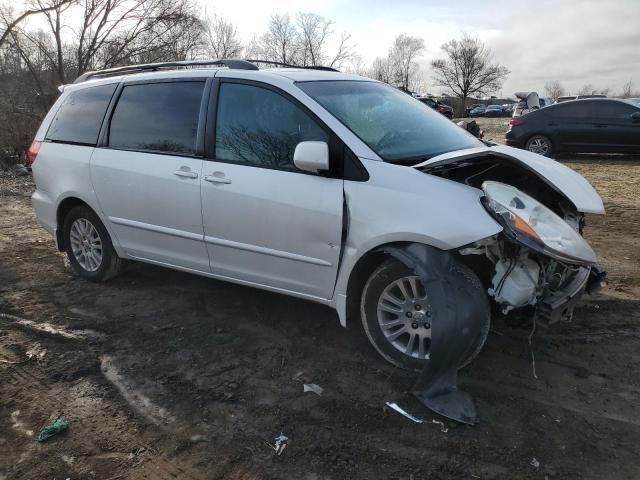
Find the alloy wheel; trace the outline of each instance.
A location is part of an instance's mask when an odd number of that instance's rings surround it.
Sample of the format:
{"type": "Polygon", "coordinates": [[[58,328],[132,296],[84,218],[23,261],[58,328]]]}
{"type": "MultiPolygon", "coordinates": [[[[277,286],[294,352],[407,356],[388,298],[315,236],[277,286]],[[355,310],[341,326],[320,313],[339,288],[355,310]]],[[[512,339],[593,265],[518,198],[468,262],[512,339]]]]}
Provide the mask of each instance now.
{"type": "Polygon", "coordinates": [[[543,137],[534,137],[528,142],[527,146],[527,150],[541,155],[547,155],[549,152],[551,147],[548,140],[543,137]]]}
{"type": "Polygon", "coordinates": [[[388,342],[401,353],[421,360],[428,359],[431,345],[431,309],[427,295],[418,276],[407,276],[394,281],[385,288],[379,298],[377,309],[378,322],[382,332],[388,342]]]}
{"type": "Polygon", "coordinates": [[[85,218],[77,218],[71,226],[69,237],[71,248],[74,256],[79,265],[88,272],[94,272],[98,270],[102,264],[103,254],[103,247],[101,238],[96,228],[90,221],[85,218]]]}

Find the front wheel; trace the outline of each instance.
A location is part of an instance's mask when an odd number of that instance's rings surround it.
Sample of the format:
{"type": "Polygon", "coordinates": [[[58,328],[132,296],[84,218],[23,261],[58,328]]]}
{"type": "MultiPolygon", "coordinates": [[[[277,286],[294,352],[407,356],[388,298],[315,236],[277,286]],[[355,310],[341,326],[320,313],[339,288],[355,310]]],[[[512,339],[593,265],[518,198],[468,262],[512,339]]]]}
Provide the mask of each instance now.
{"type": "Polygon", "coordinates": [[[124,266],[124,262],[117,255],[113,247],[109,234],[97,215],[87,206],[81,205],[74,208],[66,215],[63,226],[63,231],[66,253],[73,269],[80,276],[90,281],[101,282],[113,278],[121,272],[124,266]]]}
{"type": "Polygon", "coordinates": [[[552,142],[549,138],[543,135],[535,135],[528,139],[525,145],[525,149],[531,152],[539,154],[545,156],[550,156],[553,150],[552,142]]]}
{"type": "MultiPolygon", "coordinates": [[[[411,370],[422,370],[427,366],[432,347],[431,334],[432,322],[442,321],[432,311],[430,299],[435,293],[423,285],[419,277],[409,268],[394,259],[390,259],[381,264],[371,275],[364,287],[361,299],[361,316],[365,332],[374,347],[382,357],[394,365],[411,370]]],[[[466,287],[481,292],[481,297],[485,297],[484,289],[479,279],[469,268],[459,263],[454,263],[451,274],[457,276],[466,287]]],[[[461,368],[469,364],[478,355],[488,336],[490,325],[490,316],[486,307],[487,314],[484,318],[476,343],[477,347],[461,362],[461,368]]]]}

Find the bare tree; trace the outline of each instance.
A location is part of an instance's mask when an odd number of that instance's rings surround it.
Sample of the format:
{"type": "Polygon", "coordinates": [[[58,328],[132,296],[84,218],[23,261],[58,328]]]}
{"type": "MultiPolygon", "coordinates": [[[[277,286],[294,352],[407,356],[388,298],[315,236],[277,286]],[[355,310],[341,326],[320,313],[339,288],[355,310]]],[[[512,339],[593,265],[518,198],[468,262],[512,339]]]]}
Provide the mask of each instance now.
{"type": "Polygon", "coordinates": [[[288,15],[275,15],[270,18],[267,32],[252,42],[249,48],[250,56],[260,59],[285,63],[294,63],[296,55],[297,33],[296,28],[288,15]]]}
{"type": "Polygon", "coordinates": [[[409,90],[411,80],[418,70],[418,66],[415,60],[424,50],[425,46],[423,39],[409,36],[404,33],[396,37],[388,55],[393,74],[393,82],[400,88],[407,91],[409,90]]]}
{"type": "Polygon", "coordinates": [[[372,69],[365,63],[360,55],[354,54],[346,66],[345,71],[351,73],[362,76],[368,77],[372,77],[372,69]]]}
{"type": "Polygon", "coordinates": [[[238,57],[242,56],[243,46],[238,35],[236,26],[225,18],[214,15],[212,17],[206,16],[205,23],[207,30],[208,50],[211,57],[221,59],[238,57]]]}
{"type": "MultiPolygon", "coordinates": [[[[201,54],[206,49],[207,41],[207,32],[205,26],[188,3],[183,3],[180,9],[168,15],[163,15],[154,19],[152,25],[137,38],[121,53],[121,57],[113,61],[119,63],[149,63],[167,60],[185,60],[192,59],[201,54]]],[[[120,46],[120,36],[108,45],[110,50],[117,50],[120,46]]],[[[106,54],[105,58],[118,58],[106,54]]]]}
{"type": "Polygon", "coordinates": [[[600,88],[602,89],[595,88],[590,84],[586,84],[578,91],[578,95],[608,95],[610,91],[610,88],[600,88]]]}
{"type": "Polygon", "coordinates": [[[30,7],[15,17],[12,14],[13,12],[11,8],[4,5],[0,6],[0,20],[2,29],[2,33],[0,36],[0,48],[3,45],[9,36],[19,24],[27,18],[31,16],[48,12],[64,6],[72,2],[74,0],[53,0],[48,3],[40,2],[36,5],[30,7]]]}
{"type": "Polygon", "coordinates": [[[633,89],[633,85],[631,80],[628,81],[628,82],[623,85],[623,88],[621,94],[621,98],[630,98],[634,97],[633,89]]]}
{"type": "Polygon", "coordinates": [[[508,69],[500,64],[492,62],[492,52],[479,38],[474,38],[465,33],[461,40],[452,40],[442,46],[442,50],[446,53],[446,58],[436,60],[432,62],[435,83],[450,90],[462,99],[462,109],[466,104],[467,99],[470,95],[491,93],[499,90],[504,80],[510,73],[508,69]]]}
{"type": "Polygon", "coordinates": [[[371,77],[377,80],[388,83],[392,83],[392,68],[390,60],[388,55],[385,57],[377,57],[373,62],[371,73],[371,77]]]}
{"type": "Polygon", "coordinates": [[[577,94],[580,95],[590,95],[596,92],[594,91],[592,84],[586,84],[578,90],[577,94]]]}
{"type": "Polygon", "coordinates": [[[566,94],[565,90],[561,83],[557,80],[555,80],[546,82],[545,86],[545,90],[546,96],[556,101],[560,97],[566,94]]]}
{"type": "Polygon", "coordinates": [[[351,42],[351,35],[344,31],[341,35],[337,50],[331,61],[330,61],[328,66],[334,68],[341,68],[343,65],[343,63],[353,59],[355,55],[355,46],[351,42]]]}
{"type": "MultiPolygon", "coordinates": [[[[194,50],[201,40],[193,39],[202,28],[189,0],[77,0],[75,4],[67,4],[44,12],[54,48],[32,32],[21,30],[22,36],[33,46],[39,49],[49,61],[49,68],[57,73],[59,83],[66,83],[68,74],[78,75],[88,70],[107,68],[111,66],[141,61],[153,61],[165,58],[187,58],[191,54],[187,50],[194,50]],[[63,29],[73,32],[72,41],[66,43],[63,38],[63,29]],[[80,13],[79,21],[72,21],[80,13]]],[[[43,0],[32,0],[41,6],[43,0]]]]}
{"type": "Polygon", "coordinates": [[[333,32],[331,28],[334,22],[327,20],[322,16],[312,13],[306,13],[300,12],[296,14],[296,24],[298,28],[298,43],[301,50],[301,62],[302,66],[315,66],[322,65],[325,59],[324,51],[327,39],[333,32]]]}
{"type": "Polygon", "coordinates": [[[313,13],[298,12],[294,23],[288,15],[275,15],[271,17],[267,32],[253,40],[248,49],[249,55],[259,60],[265,60],[305,66],[313,66],[326,65],[339,69],[352,59],[355,54],[350,34],[345,32],[341,34],[337,49],[333,55],[328,52],[328,41],[334,33],[332,28],[333,22],[313,13]]]}

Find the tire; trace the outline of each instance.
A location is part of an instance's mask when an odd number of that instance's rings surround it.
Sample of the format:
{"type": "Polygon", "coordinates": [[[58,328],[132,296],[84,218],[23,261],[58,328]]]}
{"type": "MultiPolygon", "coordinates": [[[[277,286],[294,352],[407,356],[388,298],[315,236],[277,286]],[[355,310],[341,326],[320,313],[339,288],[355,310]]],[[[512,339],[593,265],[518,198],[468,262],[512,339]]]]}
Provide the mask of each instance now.
{"type": "Polygon", "coordinates": [[[541,155],[549,157],[553,152],[553,145],[551,141],[547,136],[541,135],[535,135],[530,137],[525,144],[525,149],[531,152],[540,154],[541,155]]]}
{"type": "MultiPolygon", "coordinates": [[[[428,309],[429,288],[425,289],[414,272],[403,264],[394,259],[389,259],[382,263],[370,276],[363,289],[361,300],[361,318],[365,332],[372,345],[381,356],[393,365],[409,370],[422,371],[428,363],[428,358],[419,358],[419,351],[417,356],[410,356],[403,352],[388,339],[383,332],[378,316],[378,303],[385,290],[389,293],[388,287],[401,279],[413,276],[416,280],[420,298],[424,294],[426,305],[421,305],[423,310],[428,309]]],[[[466,265],[455,262],[452,274],[460,277],[465,284],[474,289],[479,289],[486,298],[484,287],[476,275],[466,265]]],[[[490,317],[487,298],[487,315],[477,340],[477,347],[461,364],[461,369],[471,363],[480,352],[487,338],[490,327],[490,317]]],[[[427,330],[424,325],[418,327],[417,332],[423,332],[423,328],[427,330]]],[[[429,317],[427,321],[438,321],[438,319],[429,317]]],[[[425,353],[426,347],[430,342],[425,341],[425,353]]],[[[398,343],[402,344],[401,336],[398,343]]],[[[411,328],[415,328],[413,323],[411,328]]]]}
{"type": "Polygon", "coordinates": [[[63,221],[63,235],[65,250],[70,263],[75,272],[81,277],[94,282],[103,282],[115,277],[124,269],[124,261],[117,256],[110,237],[99,217],[88,206],[80,205],[70,210],[63,221]]]}

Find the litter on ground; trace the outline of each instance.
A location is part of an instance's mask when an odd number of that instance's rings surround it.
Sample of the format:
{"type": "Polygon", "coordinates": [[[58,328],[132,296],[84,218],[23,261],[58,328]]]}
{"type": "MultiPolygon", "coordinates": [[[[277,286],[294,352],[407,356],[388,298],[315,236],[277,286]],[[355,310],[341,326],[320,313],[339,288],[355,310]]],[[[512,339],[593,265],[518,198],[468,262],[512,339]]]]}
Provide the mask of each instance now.
{"type": "Polygon", "coordinates": [[[68,428],[68,423],[65,419],[61,418],[43,428],[41,432],[39,433],[37,438],[39,442],[43,442],[55,435],[59,434],[68,428]]]}
{"type": "Polygon", "coordinates": [[[419,419],[416,417],[407,412],[394,402],[386,402],[386,405],[390,408],[407,418],[416,423],[423,423],[423,420],[419,419]]]}
{"type": "Polygon", "coordinates": [[[288,444],[289,438],[282,433],[280,435],[276,437],[274,441],[275,441],[274,445],[267,444],[276,452],[277,455],[281,455],[285,449],[288,444]]]}
{"type": "Polygon", "coordinates": [[[308,392],[312,392],[320,396],[322,395],[324,389],[318,385],[316,384],[304,384],[303,387],[303,391],[304,393],[308,392]]]}

